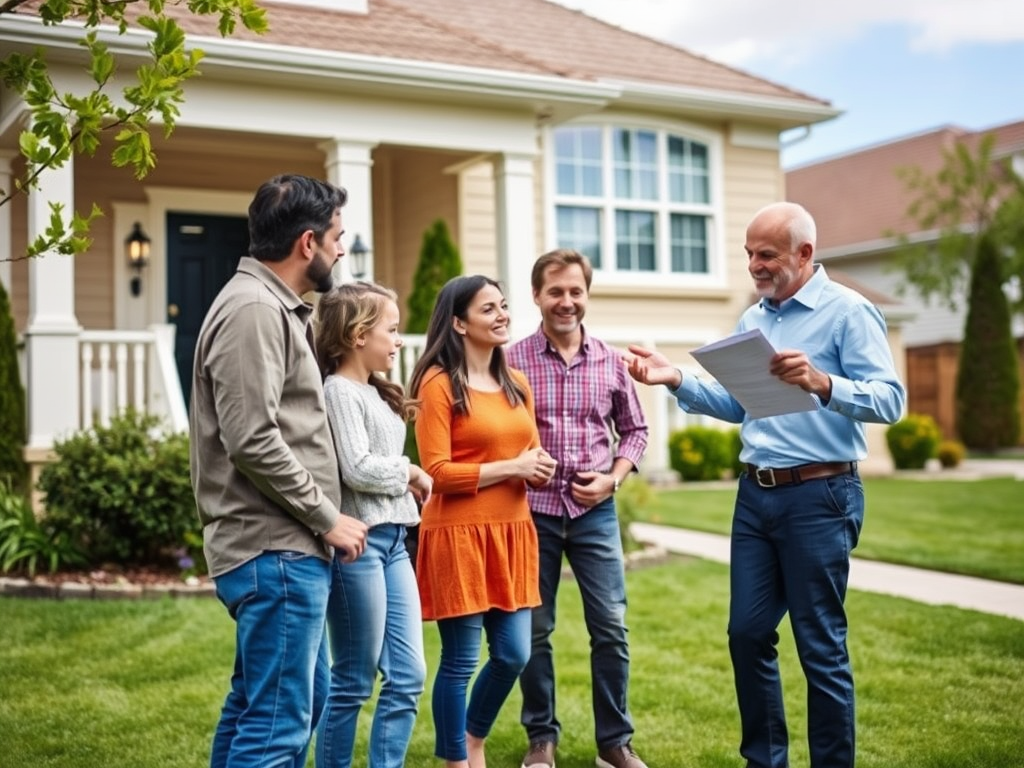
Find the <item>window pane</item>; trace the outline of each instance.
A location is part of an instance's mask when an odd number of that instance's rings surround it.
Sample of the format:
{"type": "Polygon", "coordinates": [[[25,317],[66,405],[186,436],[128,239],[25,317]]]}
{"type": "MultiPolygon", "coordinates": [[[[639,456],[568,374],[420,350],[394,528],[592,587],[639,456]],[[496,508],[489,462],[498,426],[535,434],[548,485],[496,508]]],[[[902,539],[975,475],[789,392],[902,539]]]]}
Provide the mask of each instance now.
{"type": "Polygon", "coordinates": [[[621,199],[657,200],[658,193],[657,133],[648,131],[632,131],[617,128],[614,135],[615,195],[621,199]]]}
{"type": "Polygon", "coordinates": [[[654,271],[656,267],[656,216],[654,212],[616,210],[616,265],[618,269],[629,271],[654,271]]]}
{"type": "Polygon", "coordinates": [[[681,214],[672,214],[670,220],[671,236],[671,270],[676,273],[691,273],[706,274],[708,269],[707,221],[705,217],[681,214]]]}
{"type": "Polygon", "coordinates": [[[557,243],[559,248],[572,248],[588,256],[595,270],[601,268],[600,224],[601,220],[601,213],[600,209],[564,206],[557,206],[557,243]]]}
{"type": "Polygon", "coordinates": [[[653,132],[642,131],[636,133],[637,156],[637,160],[640,164],[648,166],[656,166],[657,160],[657,135],[653,132]]]}
{"type": "Polygon", "coordinates": [[[708,159],[708,151],[705,145],[675,136],[668,136],[668,143],[668,182],[670,199],[674,202],[685,202],[706,203],[710,202],[710,193],[708,159]]]}
{"type": "Polygon", "coordinates": [[[557,194],[598,197],[604,193],[601,178],[601,130],[595,127],[569,127],[555,130],[556,178],[557,194]]]}

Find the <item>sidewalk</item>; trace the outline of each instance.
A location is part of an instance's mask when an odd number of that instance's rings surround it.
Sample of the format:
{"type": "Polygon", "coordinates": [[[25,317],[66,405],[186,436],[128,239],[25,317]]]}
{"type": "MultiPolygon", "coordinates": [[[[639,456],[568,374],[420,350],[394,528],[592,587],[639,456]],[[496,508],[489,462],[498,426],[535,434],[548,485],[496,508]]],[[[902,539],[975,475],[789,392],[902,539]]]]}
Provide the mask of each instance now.
{"type": "MultiPolygon", "coordinates": [[[[851,562],[849,588],[895,596],[935,605],[949,605],[1008,617],[1024,621],[1024,586],[882,563],[854,558],[851,562]]],[[[729,563],[729,537],[646,523],[633,523],[630,530],[638,540],[658,545],[671,552],[685,554],[723,563],[729,563]]]]}

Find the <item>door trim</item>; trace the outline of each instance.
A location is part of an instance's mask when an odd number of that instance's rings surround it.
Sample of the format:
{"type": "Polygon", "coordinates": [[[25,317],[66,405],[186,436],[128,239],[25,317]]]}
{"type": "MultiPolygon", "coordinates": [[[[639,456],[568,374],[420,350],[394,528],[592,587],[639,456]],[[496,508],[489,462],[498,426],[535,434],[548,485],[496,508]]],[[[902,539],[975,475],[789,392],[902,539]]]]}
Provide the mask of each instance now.
{"type": "MultiPolygon", "coordinates": [[[[167,240],[166,221],[168,212],[239,216],[246,217],[254,191],[244,192],[218,191],[147,186],[143,189],[148,199],[147,214],[141,222],[151,239],[150,262],[142,278],[147,284],[144,290],[146,305],[143,314],[143,328],[153,323],[162,324],[166,322],[167,287],[167,240]]],[[[127,267],[122,258],[115,260],[121,273],[118,277],[118,294],[128,297],[127,267]]],[[[126,232],[130,231],[131,222],[115,222],[126,232]]]]}

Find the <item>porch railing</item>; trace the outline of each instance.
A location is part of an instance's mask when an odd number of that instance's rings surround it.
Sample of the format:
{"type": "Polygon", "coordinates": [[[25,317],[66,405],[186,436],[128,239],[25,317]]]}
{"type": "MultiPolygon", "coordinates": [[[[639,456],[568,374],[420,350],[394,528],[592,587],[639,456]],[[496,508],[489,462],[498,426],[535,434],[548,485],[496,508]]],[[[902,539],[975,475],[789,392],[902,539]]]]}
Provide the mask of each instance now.
{"type": "MultiPolygon", "coordinates": [[[[143,331],[83,331],[80,338],[82,428],[108,423],[111,416],[130,406],[142,411],[159,415],[174,431],[187,431],[188,419],[174,357],[174,326],[162,325],[143,331]]],[[[668,466],[667,438],[670,431],[695,424],[719,425],[706,417],[696,416],[681,411],[662,388],[657,388],[652,401],[648,400],[648,418],[651,431],[645,469],[658,470],[668,466]]],[[[405,334],[397,363],[391,371],[390,379],[406,386],[414,366],[425,348],[425,335],[405,334]]],[[[635,340],[605,336],[606,341],[619,347],[635,340]]]]}
{"type": "Polygon", "coordinates": [[[114,415],[129,407],[162,417],[169,428],[175,431],[188,430],[188,420],[173,353],[174,327],[169,325],[155,325],[144,331],[86,330],[81,333],[79,341],[81,428],[85,429],[97,424],[106,425],[114,415]]]}

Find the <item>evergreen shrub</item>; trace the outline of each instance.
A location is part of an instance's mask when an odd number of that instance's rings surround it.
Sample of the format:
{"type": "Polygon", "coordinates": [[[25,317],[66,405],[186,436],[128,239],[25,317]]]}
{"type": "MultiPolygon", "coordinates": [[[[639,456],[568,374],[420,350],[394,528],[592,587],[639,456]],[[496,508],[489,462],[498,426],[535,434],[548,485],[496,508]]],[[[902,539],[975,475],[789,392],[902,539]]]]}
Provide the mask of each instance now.
{"type": "Polygon", "coordinates": [[[8,482],[16,489],[22,489],[26,482],[26,468],[24,460],[24,448],[26,440],[26,423],[25,394],[21,382],[18,363],[17,338],[9,298],[4,286],[0,281],[0,483],[8,482]]]}
{"type": "Polygon", "coordinates": [[[1020,435],[1020,377],[1017,347],[1013,337],[1009,303],[1002,287],[1003,282],[1001,260],[998,250],[989,235],[980,239],[971,277],[970,295],[956,383],[956,427],[959,439],[968,447],[988,451],[1003,447],[1017,446],[1020,435]]]}

